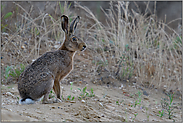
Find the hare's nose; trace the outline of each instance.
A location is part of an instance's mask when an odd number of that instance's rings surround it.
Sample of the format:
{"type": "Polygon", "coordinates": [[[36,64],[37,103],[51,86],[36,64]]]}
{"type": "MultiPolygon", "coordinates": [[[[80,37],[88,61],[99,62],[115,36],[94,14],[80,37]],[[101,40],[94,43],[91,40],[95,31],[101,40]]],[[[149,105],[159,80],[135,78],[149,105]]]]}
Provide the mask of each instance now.
{"type": "Polygon", "coordinates": [[[82,50],[80,51],[84,51],[86,49],[86,45],[83,45],[82,50]]]}

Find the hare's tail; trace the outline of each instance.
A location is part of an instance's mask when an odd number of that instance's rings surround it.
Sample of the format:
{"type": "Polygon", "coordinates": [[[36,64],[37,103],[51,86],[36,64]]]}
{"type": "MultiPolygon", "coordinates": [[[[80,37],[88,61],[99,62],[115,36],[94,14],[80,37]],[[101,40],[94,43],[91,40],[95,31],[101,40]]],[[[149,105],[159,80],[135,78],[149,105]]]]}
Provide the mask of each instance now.
{"type": "Polygon", "coordinates": [[[26,99],[21,99],[19,102],[19,104],[23,105],[28,104],[34,104],[35,102],[36,101],[30,98],[24,98],[26,99]]]}

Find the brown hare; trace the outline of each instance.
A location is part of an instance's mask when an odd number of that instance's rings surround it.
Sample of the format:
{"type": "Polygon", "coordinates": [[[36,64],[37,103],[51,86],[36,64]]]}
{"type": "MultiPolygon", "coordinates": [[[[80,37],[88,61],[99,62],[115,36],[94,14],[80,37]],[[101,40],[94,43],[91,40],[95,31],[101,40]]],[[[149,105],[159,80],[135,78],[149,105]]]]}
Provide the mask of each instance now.
{"type": "Polygon", "coordinates": [[[73,58],[76,52],[77,51],[81,51],[85,50],[86,46],[86,44],[79,38],[73,34],[75,30],[80,18],[79,16],[69,25],[68,21],[68,17],[62,14],[61,19],[61,26],[63,30],[65,33],[65,39],[61,46],[58,50],[51,52],[47,52],[37,59],[34,62],[27,66],[23,73],[21,73],[21,74],[18,81],[18,88],[20,95],[22,99],[18,102],[21,104],[30,104],[34,103],[39,100],[44,96],[42,104],[43,103],[50,103],[59,102],[61,101],[60,88],[60,81],[65,77],[72,71],[73,67],[73,58]],[[50,91],[51,91],[52,87],[57,97],[55,100],[48,99],[50,91]]]}

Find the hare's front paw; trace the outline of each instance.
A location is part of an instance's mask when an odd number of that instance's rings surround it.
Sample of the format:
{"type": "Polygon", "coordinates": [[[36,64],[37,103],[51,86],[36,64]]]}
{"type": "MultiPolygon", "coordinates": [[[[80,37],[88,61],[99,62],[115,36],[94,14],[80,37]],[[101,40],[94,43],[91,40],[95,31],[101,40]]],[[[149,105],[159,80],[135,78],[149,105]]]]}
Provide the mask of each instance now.
{"type": "Polygon", "coordinates": [[[48,100],[43,100],[43,102],[41,103],[45,104],[49,104],[54,103],[54,100],[50,99],[46,99],[48,100]]]}
{"type": "Polygon", "coordinates": [[[57,98],[58,99],[51,99],[43,100],[43,102],[41,103],[45,104],[58,103],[62,102],[62,100],[57,98]]]}
{"type": "Polygon", "coordinates": [[[58,103],[62,102],[62,100],[58,98],[56,98],[53,103],[58,103]]]}

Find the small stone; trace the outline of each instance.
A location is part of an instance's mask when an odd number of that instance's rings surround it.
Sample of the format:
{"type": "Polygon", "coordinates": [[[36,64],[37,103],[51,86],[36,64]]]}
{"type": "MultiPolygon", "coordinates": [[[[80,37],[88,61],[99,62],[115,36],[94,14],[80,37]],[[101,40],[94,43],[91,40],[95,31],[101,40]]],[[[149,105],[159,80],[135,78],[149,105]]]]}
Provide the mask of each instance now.
{"type": "Polygon", "coordinates": [[[145,113],[145,110],[142,110],[143,113],[145,113]]]}
{"type": "Polygon", "coordinates": [[[155,114],[151,113],[148,115],[155,116],[153,115],[155,114]]]}
{"type": "MultiPolygon", "coordinates": [[[[75,101],[70,101],[70,103],[75,103],[77,102],[75,101]]],[[[72,105],[73,104],[71,104],[71,105],[72,105]]]]}
{"type": "Polygon", "coordinates": [[[54,105],[53,107],[50,108],[55,109],[54,105]]]}
{"type": "Polygon", "coordinates": [[[38,114],[44,114],[40,111],[37,111],[38,114]]]}
{"type": "Polygon", "coordinates": [[[166,87],[168,86],[164,85],[164,89],[168,88],[166,87]]]}
{"type": "Polygon", "coordinates": [[[10,35],[7,33],[3,32],[2,35],[8,37],[10,35]]]}
{"type": "Polygon", "coordinates": [[[146,96],[150,95],[145,91],[143,91],[143,94],[146,96]]]}
{"type": "Polygon", "coordinates": [[[100,101],[99,105],[103,107],[103,105],[100,101]]]}
{"type": "Polygon", "coordinates": [[[11,92],[7,92],[6,95],[8,96],[12,96],[15,100],[16,96],[14,96],[11,92]]]}
{"type": "Polygon", "coordinates": [[[25,49],[25,48],[24,44],[22,47],[21,45],[21,49],[25,49]]]}
{"type": "Polygon", "coordinates": [[[81,100],[82,103],[85,103],[85,100],[81,100]]]}
{"type": "Polygon", "coordinates": [[[124,87],[122,83],[121,86],[118,88],[121,89],[124,87]]]}
{"type": "Polygon", "coordinates": [[[148,97],[144,97],[145,100],[149,100],[149,98],[148,97]]]}
{"type": "Polygon", "coordinates": [[[179,99],[181,100],[182,98],[180,95],[179,99]]]}
{"type": "Polygon", "coordinates": [[[5,93],[9,96],[12,96],[12,93],[10,92],[5,93]]]}

